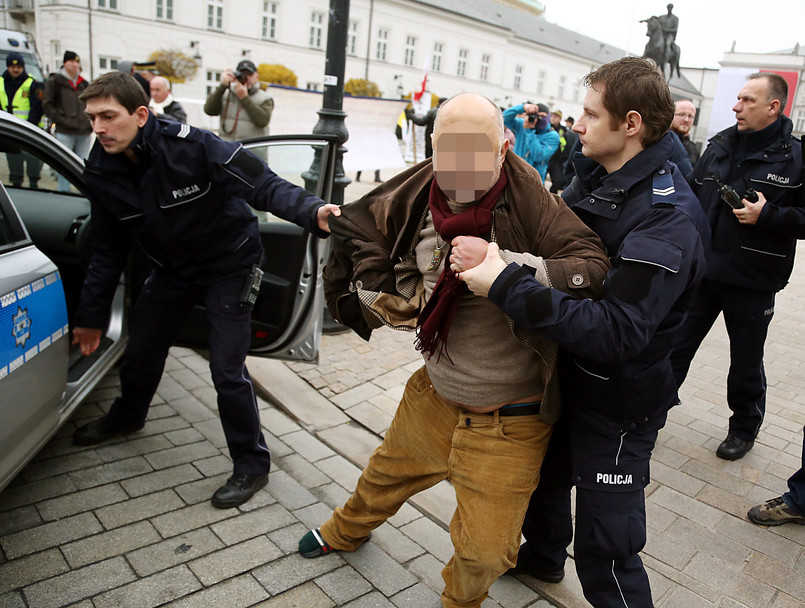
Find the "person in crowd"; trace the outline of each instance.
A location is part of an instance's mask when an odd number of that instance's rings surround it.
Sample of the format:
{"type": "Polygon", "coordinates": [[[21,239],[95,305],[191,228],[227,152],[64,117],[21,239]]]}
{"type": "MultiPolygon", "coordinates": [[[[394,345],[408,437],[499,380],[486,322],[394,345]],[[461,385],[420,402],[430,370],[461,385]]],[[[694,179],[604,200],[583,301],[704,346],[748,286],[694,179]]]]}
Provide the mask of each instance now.
{"type": "Polygon", "coordinates": [[[263,436],[254,390],[245,363],[251,335],[251,305],[240,297],[263,253],[257,220],[248,206],[271,212],[321,236],[328,236],[327,216],[340,210],[274,174],[264,163],[237,143],[224,142],[209,132],[171,121],[158,121],[148,108],[149,100],[138,83],[128,74],[113,71],[93,80],[80,97],[97,138],[83,174],[90,199],[93,247],[76,313],[73,340],[85,357],[96,351],[109,320],[111,302],[135,238],[155,264],[133,308],[129,338],[120,369],[121,392],[105,416],[78,428],[72,437],[75,445],[94,445],[143,428],[151,401],[161,378],[169,348],[189,311],[199,299],[204,301],[210,326],[209,343],[210,369],[218,397],[218,408],[235,473],[211,496],[213,508],[235,508],[248,500],[267,483],[271,457],[263,436]]]}
{"type": "Polygon", "coordinates": [[[151,98],[149,107],[157,118],[172,120],[182,123],[187,123],[187,118],[186,113],[179,102],[175,100],[171,92],[171,86],[169,81],[165,78],[161,76],[155,76],[150,83],[150,92],[151,98]]]}
{"type": "Polygon", "coordinates": [[[521,526],[531,492],[537,485],[542,457],[559,410],[555,344],[521,330],[483,298],[472,297],[445,263],[454,239],[494,237],[526,269],[576,297],[597,297],[608,264],[598,238],[560,201],[548,194],[534,168],[507,148],[500,109],[484,96],[465,92],[445,102],[437,115],[433,134],[434,156],[392,178],[358,201],[344,207],[340,218],[332,218],[333,250],[325,270],[325,294],[332,317],[369,340],[372,329],[386,325],[399,329],[417,329],[417,344],[425,365],[410,377],[390,428],[362,473],[352,497],[320,527],[305,534],[298,545],[301,555],[310,559],[336,551],[354,551],[411,496],[447,478],[453,483],[458,504],[450,530],[455,553],[443,571],[442,605],[451,608],[479,608],[493,582],[515,562],[521,526]]]}
{"type": "Polygon", "coordinates": [[[750,521],[758,525],[775,526],[788,523],[805,524],[805,442],[802,453],[801,467],[788,480],[789,491],[760,505],[753,506],[746,515],[750,521]]]}
{"type": "Polygon", "coordinates": [[[151,96],[150,82],[155,76],[154,72],[149,69],[144,69],[149,67],[155,69],[155,64],[151,63],[147,63],[143,64],[128,60],[118,62],[117,67],[118,71],[131,75],[143,88],[147,95],[151,96]]]}
{"type": "Polygon", "coordinates": [[[805,237],[805,205],[801,143],[792,135],[793,123],[783,112],[787,101],[788,86],[784,78],[774,73],[760,72],[749,75],[733,108],[737,123],[715,135],[697,164],[692,185],[707,214],[712,232],[713,247],[706,274],[679,335],[671,360],[678,387],[683,384],[693,357],[718,316],[723,313],[730,344],[730,363],[727,380],[727,403],[731,411],[727,436],[717,449],[716,456],[729,460],[741,459],[752,448],[764,418],[767,386],[763,360],[765,342],[775,306],[775,294],[784,288],[793,269],[796,239],[805,237]],[[729,198],[722,184],[732,188],[734,200],[728,203],[729,198]]]}
{"type": "Polygon", "coordinates": [[[574,127],[580,138],[583,153],[574,159],[578,173],[561,198],[601,237],[612,262],[601,301],[572,299],[521,266],[506,263],[497,245],[462,237],[452,250],[451,265],[475,295],[486,296],[519,326],[556,341],[566,354],[560,374],[564,413],[551,438],[539,485],[531,500],[522,530],[526,540],[520,549],[515,570],[554,584],[562,580],[569,542],[574,537],[575,565],[585,597],[595,608],[653,607],[649,581],[639,553],[646,541],[645,487],[650,483],[650,456],[669,409],[677,402],[676,386],[669,361],[672,346],[705,268],[710,234],[703,209],[675,164],[669,161],[674,144],[669,130],[675,108],[664,76],[650,60],[628,57],[604,65],[587,75],[584,111],[574,127]],[[571,526],[571,484],[576,486],[575,537],[571,526]]]}
{"type": "MultiPolygon", "coordinates": [[[[88,155],[91,139],[91,127],[84,113],[84,104],[79,97],[89,84],[81,75],[80,57],[74,52],[69,50],[64,53],[62,68],[57,72],[51,73],[46,83],[43,98],[43,110],[55,127],[55,137],[69,149],[83,159],[88,155]]],[[[59,173],[57,181],[57,190],[64,192],[70,191],[70,182],[59,173]]]]}
{"type": "Polygon", "coordinates": [[[270,95],[260,87],[258,70],[251,60],[245,59],[238,63],[236,71],[226,70],[221,77],[221,82],[208,96],[204,106],[204,112],[211,116],[220,116],[219,136],[226,141],[236,141],[268,134],[269,124],[275,103],[270,95]]]}
{"type": "MultiPolygon", "coordinates": [[[[2,75],[2,89],[0,89],[0,109],[41,127],[43,113],[42,104],[43,86],[41,82],[37,82],[33,76],[26,72],[24,58],[20,53],[13,51],[6,56],[6,69],[2,75]]],[[[24,151],[17,153],[6,152],[9,171],[9,182],[12,187],[22,187],[24,177],[27,173],[30,188],[34,189],[38,187],[42,165],[42,161],[24,151]]]]}
{"type": "Polygon", "coordinates": [[[550,174],[551,185],[550,192],[554,193],[558,193],[564,188],[565,180],[564,171],[563,167],[567,160],[572,142],[569,143],[567,137],[568,130],[565,126],[561,124],[562,118],[562,111],[557,109],[550,112],[550,122],[551,126],[559,135],[560,141],[559,146],[549,160],[547,172],[550,174]]]}
{"type": "Polygon", "coordinates": [[[690,131],[694,124],[696,116],[696,108],[692,101],[688,100],[678,100],[675,105],[675,111],[673,123],[671,128],[679,137],[688,155],[692,167],[695,168],[700,155],[699,146],[690,139],[690,131]]]}
{"type": "Polygon", "coordinates": [[[434,125],[437,113],[442,104],[448,99],[444,97],[439,98],[437,106],[432,108],[423,116],[417,116],[411,108],[406,108],[405,113],[406,119],[411,121],[416,125],[425,127],[424,142],[425,140],[425,158],[431,158],[433,154],[432,134],[434,130],[434,125]]]}
{"type": "Polygon", "coordinates": [[[504,124],[515,134],[515,143],[514,152],[523,158],[537,170],[541,179],[545,181],[549,161],[560,145],[559,134],[551,127],[548,116],[549,110],[545,104],[535,104],[527,102],[510,107],[503,112],[504,124]],[[526,114],[525,118],[519,118],[520,114],[526,114]]]}

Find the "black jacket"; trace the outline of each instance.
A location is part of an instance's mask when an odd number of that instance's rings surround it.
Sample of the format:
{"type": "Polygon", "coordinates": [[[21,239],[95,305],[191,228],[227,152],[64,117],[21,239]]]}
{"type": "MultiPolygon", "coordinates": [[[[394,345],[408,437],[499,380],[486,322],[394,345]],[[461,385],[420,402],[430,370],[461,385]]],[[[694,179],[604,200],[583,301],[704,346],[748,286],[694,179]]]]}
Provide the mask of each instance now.
{"type": "Polygon", "coordinates": [[[224,142],[211,133],[171,121],[163,121],[150,116],[131,146],[140,161],[139,167],[122,154],[107,154],[97,140],[90,154],[84,174],[92,205],[91,210],[93,249],[76,316],[76,324],[81,327],[104,328],[107,323],[112,298],[134,238],[138,239],[142,247],[161,273],[181,282],[206,284],[248,267],[259,260],[262,250],[257,220],[247,205],[291,221],[320,236],[328,236],[317,227],[316,213],[323,201],[305,190],[277,176],[259,159],[236,142],[224,142]]]}
{"type": "Polygon", "coordinates": [[[711,280],[738,286],[768,291],[778,291],[785,286],[792,271],[797,238],[805,238],[805,202],[803,192],[803,167],[800,141],[792,136],[792,121],[784,116],[764,130],[740,134],[735,125],[715,135],[697,164],[691,184],[706,212],[712,230],[712,249],[706,277],[711,280]],[[755,225],[740,224],[727,204],[721,198],[714,177],[731,186],[742,196],[751,188],[763,193],[767,201],[755,225]]]}

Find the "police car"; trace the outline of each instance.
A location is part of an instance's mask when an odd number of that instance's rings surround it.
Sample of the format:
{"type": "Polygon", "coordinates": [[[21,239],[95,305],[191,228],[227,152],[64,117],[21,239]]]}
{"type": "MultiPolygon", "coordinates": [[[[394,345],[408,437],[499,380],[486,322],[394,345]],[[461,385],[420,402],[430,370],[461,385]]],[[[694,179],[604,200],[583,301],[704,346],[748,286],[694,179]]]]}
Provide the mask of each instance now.
{"type": "MultiPolygon", "coordinates": [[[[91,357],[82,357],[77,347],[70,344],[71,317],[76,305],[90,251],[90,201],[86,198],[82,181],[83,161],[44,131],[5,112],[0,112],[0,335],[0,487],[1,491],[60,427],[121,356],[127,339],[127,315],[149,268],[147,258],[134,251],[116,292],[111,320],[99,349],[91,357]],[[11,186],[6,155],[23,154],[28,164],[22,186],[11,186]],[[57,176],[62,175],[72,184],[69,192],[57,191],[57,176]]],[[[321,289],[321,275],[327,244],[291,223],[263,214],[259,226],[266,250],[261,291],[254,308],[251,355],[311,361],[318,357],[324,306],[321,289]]],[[[273,136],[251,141],[246,146],[267,160],[276,173],[329,201],[335,165],[336,139],[304,134],[300,136],[273,136]]],[[[178,343],[204,349],[208,332],[204,310],[200,306],[188,317],[178,343]]]]}

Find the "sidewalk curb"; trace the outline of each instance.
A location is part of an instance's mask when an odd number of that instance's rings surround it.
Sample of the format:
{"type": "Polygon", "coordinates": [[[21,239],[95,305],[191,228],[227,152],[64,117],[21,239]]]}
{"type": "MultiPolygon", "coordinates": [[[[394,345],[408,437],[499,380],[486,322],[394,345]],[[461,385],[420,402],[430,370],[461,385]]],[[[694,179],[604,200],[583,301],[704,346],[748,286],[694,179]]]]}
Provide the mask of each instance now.
{"type": "MultiPolygon", "coordinates": [[[[383,439],[348,416],[339,408],[299,376],[282,361],[249,357],[246,363],[256,389],[304,427],[309,432],[337,453],[361,468],[365,467],[371,454],[383,439]]],[[[574,559],[570,557],[566,563],[566,576],[561,584],[548,584],[527,576],[517,576],[518,580],[561,608],[578,608],[587,604],[576,575],[574,559]]],[[[424,515],[447,530],[456,505],[452,487],[446,480],[432,488],[416,495],[408,501],[424,515]]]]}

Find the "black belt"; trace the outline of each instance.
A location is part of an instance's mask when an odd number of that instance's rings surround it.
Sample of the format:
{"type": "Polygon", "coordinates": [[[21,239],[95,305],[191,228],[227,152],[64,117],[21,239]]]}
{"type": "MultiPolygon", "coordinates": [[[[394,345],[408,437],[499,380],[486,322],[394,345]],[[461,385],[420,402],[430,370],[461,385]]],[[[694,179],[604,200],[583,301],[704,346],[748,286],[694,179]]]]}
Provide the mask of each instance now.
{"type": "MultiPolygon", "coordinates": [[[[541,409],[541,401],[532,402],[506,405],[496,410],[500,416],[519,416],[539,414],[541,409]]],[[[487,412],[485,413],[488,415],[493,415],[495,411],[487,412]]]]}

